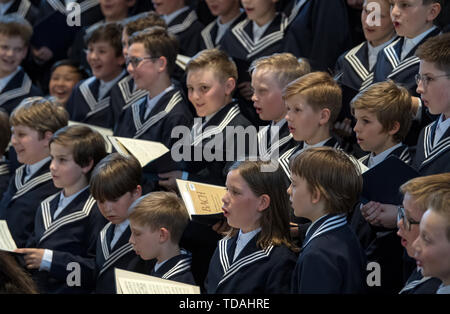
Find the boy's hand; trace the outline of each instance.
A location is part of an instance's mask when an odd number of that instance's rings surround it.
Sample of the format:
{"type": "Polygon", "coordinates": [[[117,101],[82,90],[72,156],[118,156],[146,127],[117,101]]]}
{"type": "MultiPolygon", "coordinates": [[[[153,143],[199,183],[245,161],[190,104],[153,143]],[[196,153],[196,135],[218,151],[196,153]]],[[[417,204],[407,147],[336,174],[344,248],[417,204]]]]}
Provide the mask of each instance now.
{"type": "Polygon", "coordinates": [[[243,82],[237,85],[238,88],[240,93],[245,99],[250,101],[253,95],[253,90],[251,87],[251,83],[249,82],[243,82]]]}
{"type": "Polygon", "coordinates": [[[19,253],[24,254],[24,258],[26,266],[29,269],[39,269],[41,264],[45,249],[29,248],[20,248],[15,250],[16,253],[19,253]]]}
{"type": "Polygon", "coordinates": [[[43,46],[38,49],[34,48],[31,49],[33,55],[35,59],[39,62],[45,63],[46,62],[53,58],[53,52],[47,47],[43,46]]]}
{"type": "Polygon", "coordinates": [[[180,171],[176,170],[176,171],[167,172],[167,173],[158,174],[158,175],[162,180],[158,180],[159,185],[169,191],[175,191],[177,190],[176,179],[181,179],[182,177],[182,171],[180,171]]]}
{"type": "Polygon", "coordinates": [[[375,226],[382,226],[386,228],[390,228],[391,229],[396,227],[397,221],[397,206],[389,204],[384,204],[372,201],[361,207],[361,212],[366,221],[375,226]]]}
{"type": "Polygon", "coordinates": [[[373,225],[377,225],[378,221],[378,216],[380,215],[381,211],[381,203],[371,201],[364,205],[360,208],[361,212],[362,215],[367,222],[373,225]]]}

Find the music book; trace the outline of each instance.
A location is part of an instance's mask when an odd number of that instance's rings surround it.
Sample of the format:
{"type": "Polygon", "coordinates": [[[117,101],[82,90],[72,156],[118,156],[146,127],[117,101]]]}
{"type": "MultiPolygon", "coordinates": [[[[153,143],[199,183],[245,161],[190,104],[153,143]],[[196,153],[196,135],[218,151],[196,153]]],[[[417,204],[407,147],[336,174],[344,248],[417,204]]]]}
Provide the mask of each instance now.
{"type": "Polygon", "coordinates": [[[183,70],[185,70],[188,62],[191,60],[191,57],[186,56],[184,55],[178,54],[176,58],[176,64],[183,70]]]}
{"type": "Polygon", "coordinates": [[[76,125],[80,125],[89,127],[95,131],[99,132],[104,138],[107,146],[106,150],[108,154],[112,152],[112,145],[108,138],[108,136],[112,136],[113,134],[113,130],[106,128],[100,127],[95,125],[87,124],[75,121],[68,120],[68,126],[76,125]]]}
{"type": "Polygon", "coordinates": [[[399,190],[400,186],[409,180],[419,176],[419,173],[413,168],[395,156],[391,155],[382,162],[367,171],[363,174],[363,190],[362,195],[363,201],[374,201],[387,204],[397,205],[402,204],[403,198],[399,190]]]}
{"type": "Polygon", "coordinates": [[[108,138],[114,148],[121,154],[127,155],[131,154],[139,161],[142,167],[153,161],[170,151],[164,144],[158,142],[136,139],[120,137],[108,136],[108,138]]]}
{"type": "Polygon", "coordinates": [[[13,252],[17,247],[14,240],[13,239],[7,224],[6,220],[0,220],[0,250],[4,251],[13,252]]]}
{"type": "Polygon", "coordinates": [[[115,277],[117,294],[200,294],[200,287],[170,280],[163,279],[156,277],[115,268],[115,277]]]}
{"type": "Polygon", "coordinates": [[[222,199],[226,192],[226,187],[207,184],[184,180],[177,179],[176,182],[182,198],[192,220],[205,224],[212,225],[216,223],[224,218],[222,208],[223,203],[222,199]]]}

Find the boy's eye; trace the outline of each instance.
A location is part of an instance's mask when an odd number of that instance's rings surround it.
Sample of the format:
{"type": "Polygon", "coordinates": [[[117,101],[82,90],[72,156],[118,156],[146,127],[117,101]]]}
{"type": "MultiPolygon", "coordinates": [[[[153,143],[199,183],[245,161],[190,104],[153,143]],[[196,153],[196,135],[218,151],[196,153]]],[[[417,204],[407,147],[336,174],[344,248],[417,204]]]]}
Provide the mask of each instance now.
{"type": "Polygon", "coordinates": [[[200,88],[202,92],[207,92],[209,89],[209,87],[207,86],[201,86],[200,88]]]}

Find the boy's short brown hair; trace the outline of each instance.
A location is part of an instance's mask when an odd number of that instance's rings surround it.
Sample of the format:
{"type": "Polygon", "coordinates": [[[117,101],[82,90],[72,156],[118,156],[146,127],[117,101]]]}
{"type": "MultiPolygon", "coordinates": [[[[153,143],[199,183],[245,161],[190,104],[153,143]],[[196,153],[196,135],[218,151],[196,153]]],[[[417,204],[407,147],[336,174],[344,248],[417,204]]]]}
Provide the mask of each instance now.
{"type": "Polygon", "coordinates": [[[412,179],[400,186],[400,191],[404,194],[408,193],[414,200],[414,202],[419,209],[424,213],[427,209],[429,203],[432,198],[431,197],[434,193],[442,189],[446,189],[450,190],[450,173],[442,173],[433,175],[418,177],[412,179]]]}
{"type": "Polygon", "coordinates": [[[189,221],[189,215],[183,202],[175,193],[169,192],[153,192],[140,198],[135,205],[129,218],[131,222],[141,226],[148,226],[153,232],[161,228],[166,228],[170,232],[172,244],[178,244],[185,229],[189,221]]]}
{"type": "Polygon", "coordinates": [[[339,115],[342,105],[342,90],[335,80],[326,72],[313,72],[303,76],[288,84],[283,92],[283,97],[285,100],[298,95],[304,97],[308,105],[312,107],[315,112],[327,108],[330,110],[330,116],[328,124],[331,128],[339,115]]]}
{"type": "Polygon", "coordinates": [[[434,63],[435,67],[449,75],[450,75],[450,33],[445,33],[430,38],[420,45],[416,51],[415,55],[420,59],[430,63],[434,63]]]}
{"type": "Polygon", "coordinates": [[[344,151],[331,148],[332,147],[318,147],[316,148],[309,148],[297,156],[295,158],[291,165],[291,172],[307,181],[308,187],[310,192],[319,191],[321,196],[325,201],[325,209],[328,214],[347,214],[353,207],[359,199],[363,184],[362,177],[356,165],[344,151]]]}
{"type": "Polygon", "coordinates": [[[95,131],[89,127],[80,125],[71,125],[63,128],[57,131],[49,141],[50,148],[52,143],[56,143],[62,146],[71,148],[74,161],[81,167],[85,167],[89,165],[92,160],[93,164],[92,168],[86,176],[90,179],[90,174],[99,161],[106,156],[106,143],[103,137],[99,132],[95,131]]]}
{"type": "Polygon", "coordinates": [[[20,37],[23,41],[26,47],[28,45],[33,32],[33,28],[29,22],[18,14],[9,14],[7,15],[0,16],[0,34],[9,37],[20,37]]]}
{"type": "Polygon", "coordinates": [[[271,72],[276,80],[280,88],[284,88],[287,84],[304,75],[311,72],[310,64],[304,59],[298,59],[290,53],[276,53],[269,56],[265,56],[257,59],[253,61],[250,67],[250,72],[257,70],[265,70],[271,72]]]}
{"type": "Polygon", "coordinates": [[[167,25],[163,18],[157,13],[154,11],[149,11],[135,19],[132,19],[126,23],[124,27],[125,31],[128,36],[132,36],[136,32],[138,32],[150,27],[157,26],[164,28],[167,28],[167,25]]]}
{"type": "Polygon", "coordinates": [[[212,70],[219,76],[222,81],[225,81],[229,78],[234,78],[236,81],[238,78],[238,72],[237,67],[234,61],[229,57],[227,53],[221,50],[215,48],[213,49],[209,49],[203,50],[196,54],[188,63],[186,67],[186,75],[190,71],[200,70],[204,69],[208,69],[212,70]]]}
{"type": "Polygon", "coordinates": [[[375,114],[383,128],[383,132],[388,132],[394,127],[395,121],[400,124],[398,132],[393,135],[393,139],[397,142],[403,141],[408,133],[412,122],[412,103],[411,96],[407,89],[396,84],[391,80],[377,83],[370,86],[366,89],[360,92],[351,102],[351,109],[353,114],[355,109],[363,109],[375,114]]]}
{"type": "Polygon", "coordinates": [[[5,154],[6,150],[11,138],[11,129],[9,123],[9,117],[7,113],[1,108],[0,109],[0,157],[5,154]]]}
{"type": "Polygon", "coordinates": [[[92,43],[102,42],[106,42],[110,44],[110,46],[114,49],[116,58],[122,56],[122,44],[121,40],[122,32],[122,25],[118,23],[110,22],[111,23],[106,23],[99,26],[85,35],[84,39],[87,46],[92,43]]]}
{"type": "Polygon", "coordinates": [[[49,131],[54,133],[61,128],[67,126],[69,115],[65,109],[49,100],[39,96],[26,98],[12,111],[10,118],[10,123],[12,127],[22,125],[38,131],[41,140],[44,136],[45,132],[49,131]]]}
{"type": "Polygon", "coordinates": [[[128,192],[132,192],[141,184],[142,176],[142,168],[138,160],[132,155],[125,156],[118,153],[112,153],[101,160],[92,172],[90,183],[90,190],[93,197],[100,202],[116,200],[128,192]]]}
{"type": "Polygon", "coordinates": [[[160,57],[165,57],[167,61],[167,71],[170,76],[173,73],[178,52],[178,40],[173,34],[169,33],[167,29],[163,27],[157,26],[153,26],[139,32],[133,34],[129,40],[129,44],[130,46],[135,43],[142,43],[146,51],[150,56],[155,58],[160,57]]]}

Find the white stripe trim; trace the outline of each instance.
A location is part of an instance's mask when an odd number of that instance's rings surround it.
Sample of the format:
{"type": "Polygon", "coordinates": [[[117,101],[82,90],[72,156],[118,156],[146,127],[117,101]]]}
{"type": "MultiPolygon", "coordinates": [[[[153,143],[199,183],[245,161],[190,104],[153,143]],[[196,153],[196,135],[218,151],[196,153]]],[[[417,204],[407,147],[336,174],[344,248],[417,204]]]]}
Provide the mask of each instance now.
{"type": "Polygon", "coordinates": [[[160,278],[167,279],[168,279],[186,271],[186,270],[190,269],[191,265],[192,257],[187,257],[177,262],[175,266],[173,267],[160,278]]]}
{"type": "Polygon", "coordinates": [[[315,238],[325,233],[338,228],[347,224],[347,221],[345,215],[339,215],[337,216],[333,216],[325,220],[314,232],[308,240],[303,244],[302,248],[304,248],[315,238]]]}
{"type": "Polygon", "coordinates": [[[31,79],[29,77],[25,72],[23,77],[22,84],[20,87],[7,91],[2,92],[0,95],[0,106],[7,102],[8,100],[22,96],[27,94],[30,92],[32,85],[31,79]]]}

